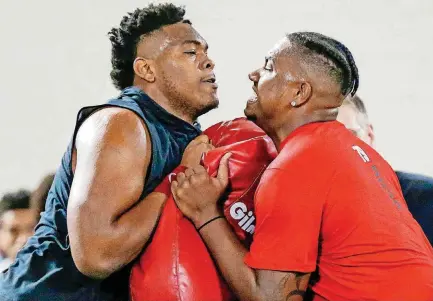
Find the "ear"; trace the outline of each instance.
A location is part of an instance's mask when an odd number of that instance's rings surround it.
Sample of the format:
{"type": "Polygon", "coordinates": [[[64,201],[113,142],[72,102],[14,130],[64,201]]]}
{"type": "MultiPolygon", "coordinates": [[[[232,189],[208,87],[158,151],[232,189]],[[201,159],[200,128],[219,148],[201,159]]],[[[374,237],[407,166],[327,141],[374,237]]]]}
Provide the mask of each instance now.
{"type": "Polygon", "coordinates": [[[367,130],[367,134],[369,141],[369,145],[372,146],[374,145],[375,141],[375,135],[374,133],[372,124],[368,124],[367,130]]]}
{"type": "Polygon", "coordinates": [[[150,83],[154,82],[155,80],[155,72],[154,65],[152,60],[146,59],[141,57],[137,57],[134,61],[133,66],[134,72],[137,76],[146,81],[150,83]]]}
{"type": "Polygon", "coordinates": [[[296,103],[295,107],[298,107],[304,105],[311,97],[312,93],[312,89],[311,85],[307,82],[297,82],[294,91],[293,97],[290,102],[294,102],[296,103]]]}

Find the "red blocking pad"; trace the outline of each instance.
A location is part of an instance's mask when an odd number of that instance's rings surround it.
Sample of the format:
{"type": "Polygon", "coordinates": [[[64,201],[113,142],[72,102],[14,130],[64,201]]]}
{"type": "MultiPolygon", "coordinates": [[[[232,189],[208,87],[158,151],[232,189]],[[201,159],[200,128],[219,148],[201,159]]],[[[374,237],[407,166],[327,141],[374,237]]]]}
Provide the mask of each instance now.
{"type": "MultiPolygon", "coordinates": [[[[220,274],[213,260],[199,234],[191,222],[183,216],[175,204],[174,199],[170,197],[164,207],[152,239],[133,267],[130,276],[130,292],[132,301],[227,301],[236,299],[220,274]]],[[[242,117],[231,121],[218,123],[205,131],[216,148],[205,155],[202,159],[202,163],[211,175],[216,175],[221,157],[228,152],[232,153],[229,163],[229,174],[230,182],[229,193],[223,205],[224,215],[241,241],[248,248],[251,242],[255,224],[254,207],[254,194],[261,176],[263,172],[276,155],[275,147],[269,137],[253,123],[242,117]]]]}

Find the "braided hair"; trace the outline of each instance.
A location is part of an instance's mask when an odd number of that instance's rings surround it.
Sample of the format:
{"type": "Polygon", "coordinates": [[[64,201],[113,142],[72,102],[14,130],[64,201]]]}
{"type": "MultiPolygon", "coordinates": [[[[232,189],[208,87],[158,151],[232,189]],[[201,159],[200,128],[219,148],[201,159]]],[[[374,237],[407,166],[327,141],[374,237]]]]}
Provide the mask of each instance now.
{"type": "Polygon", "coordinates": [[[111,58],[112,67],[111,78],[115,87],[121,90],[133,84],[134,74],[133,67],[133,63],[136,57],[137,46],[143,35],[146,35],[164,26],[174,24],[180,22],[191,24],[191,22],[183,19],[185,12],[185,8],[169,3],[165,3],[157,5],[153,4],[141,9],[137,9],[133,12],[128,14],[122,18],[119,28],[112,28],[108,34],[112,45],[111,58]]]}
{"type": "Polygon", "coordinates": [[[359,78],[358,69],[351,53],[347,47],[338,41],[336,40],[321,34],[313,32],[298,32],[287,35],[288,39],[296,44],[306,48],[310,57],[312,58],[315,64],[320,64],[328,70],[330,76],[340,85],[342,94],[346,96],[347,94],[355,95],[359,85],[359,78]]]}

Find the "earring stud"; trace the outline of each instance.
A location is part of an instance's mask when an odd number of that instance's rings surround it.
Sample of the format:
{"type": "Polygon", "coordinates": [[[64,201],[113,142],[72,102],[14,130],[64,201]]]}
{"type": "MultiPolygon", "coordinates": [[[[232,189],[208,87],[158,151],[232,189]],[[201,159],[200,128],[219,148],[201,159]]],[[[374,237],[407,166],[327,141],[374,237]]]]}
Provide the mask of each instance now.
{"type": "Polygon", "coordinates": [[[296,106],[296,102],[294,101],[292,101],[291,104],[292,107],[295,107],[296,106]]]}

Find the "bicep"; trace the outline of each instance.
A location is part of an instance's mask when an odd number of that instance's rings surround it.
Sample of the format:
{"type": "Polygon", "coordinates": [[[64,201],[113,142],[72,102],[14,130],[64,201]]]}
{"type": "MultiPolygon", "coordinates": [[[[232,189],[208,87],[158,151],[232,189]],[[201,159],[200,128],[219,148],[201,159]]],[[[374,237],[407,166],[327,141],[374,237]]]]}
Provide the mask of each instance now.
{"type": "Polygon", "coordinates": [[[149,159],[148,148],[148,136],[145,128],[137,116],[132,112],[116,108],[109,108],[97,112],[86,120],[78,132],[76,140],[76,163],[73,182],[68,203],[68,226],[72,244],[75,237],[83,236],[81,232],[91,229],[95,230],[102,229],[112,223],[124,212],[138,201],[143,188],[144,180],[149,159]]]}
{"type": "Polygon", "coordinates": [[[287,272],[268,270],[257,270],[256,272],[258,285],[262,296],[263,296],[262,300],[289,301],[302,300],[307,290],[310,277],[310,273],[295,272],[293,271],[287,272]]]}

